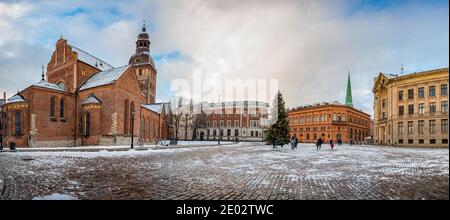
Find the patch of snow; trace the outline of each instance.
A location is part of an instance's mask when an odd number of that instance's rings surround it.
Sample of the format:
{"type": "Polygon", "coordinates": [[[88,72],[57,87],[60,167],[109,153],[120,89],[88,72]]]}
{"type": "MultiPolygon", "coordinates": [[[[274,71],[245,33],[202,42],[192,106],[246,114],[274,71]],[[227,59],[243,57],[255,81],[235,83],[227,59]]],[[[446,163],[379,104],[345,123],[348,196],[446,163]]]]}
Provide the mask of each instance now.
{"type": "Polygon", "coordinates": [[[113,83],[120,78],[121,75],[126,72],[126,70],[131,66],[129,65],[125,66],[112,69],[107,70],[93,75],[80,87],[80,91],[104,85],[112,84],[113,83]]]}
{"type": "Polygon", "coordinates": [[[56,193],[52,193],[54,194],[43,196],[38,196],[33,198],[32,200],[77,200],[79,199],[71,195],[56,193]]]}

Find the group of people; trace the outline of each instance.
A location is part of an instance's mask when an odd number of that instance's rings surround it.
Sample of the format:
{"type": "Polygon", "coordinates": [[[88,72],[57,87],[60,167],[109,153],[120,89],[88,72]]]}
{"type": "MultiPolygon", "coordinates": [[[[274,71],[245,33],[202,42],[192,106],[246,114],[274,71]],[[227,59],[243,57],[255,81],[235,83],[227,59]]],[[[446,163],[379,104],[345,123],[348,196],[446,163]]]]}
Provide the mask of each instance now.
{"type": "MultiPolygon", "coordinates": [[[[298,139],[296,135],[294,134],[290,139],[291,149],[293,150],[297,148],[298,143],[298,139]]],[[[316,145],[316,150],[320,150],[324,142],[320,136],[317,140],[316,145]]],[[[334,143],[332,139],[329,140],[329,144],[331,148],[332,151],[334,148],[334,143]]],[[[340,140],[338,140],[338,145],[342,145],[342,141],[340,140]]]]}
{"type": "MultiPolygon", "coordinates": [[[[323,142],[323,141],[319,136],[319,138],[316,143],[316,150],[320,150],[322,146],[323,142]]],[[[334,143],[332,139],[329,140],[329,144],[331,148],[332,151],[334,148],[334,143]]]]}

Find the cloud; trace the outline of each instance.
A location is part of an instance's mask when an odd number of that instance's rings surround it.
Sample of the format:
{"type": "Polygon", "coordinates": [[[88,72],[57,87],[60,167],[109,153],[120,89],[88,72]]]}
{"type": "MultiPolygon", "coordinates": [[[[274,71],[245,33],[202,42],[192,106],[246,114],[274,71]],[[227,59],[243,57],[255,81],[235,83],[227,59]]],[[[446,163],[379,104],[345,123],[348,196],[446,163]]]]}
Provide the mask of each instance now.
{"type": "Polygon", "coordinates": [[[18,88],[23,88],[40,79],[40,64],[48,62],[55,43],[61,34],[73,44],[117,66],[125,65],[134,49],[134,42],[142,20],[146,18],[150,31],[151,45],[158,71],[158,100],[169,100],[173,94],[168,90],[171,80],[182,78],[191,79],[193,71],[200,70],[207,77],[222,82],[228,78],[277,79],[288,106],[302,105],[317,102],[338,100],[344,103],[347,74],[351,70],[354,106],[372,114],[373,96],[371,92],[374,77],[380,72],[398,73],[402,63],[408,72],[447,67],[449,58],[448,1],[399,1],[395,4],[383,4],[379,2],[350,0],[328,1],[307,0],[303,1],[271,1],[267,0],[253,1],[207,1],[203,0],[181,1],[147,1],[143,0],[125,1],[109,1],[99,4],[92,1],[45,1],[25,1],[0,3],[0,90],[6,90],[10,94],[18,88]],[[27,76],[25,81],[22,76],[27,76]]]}

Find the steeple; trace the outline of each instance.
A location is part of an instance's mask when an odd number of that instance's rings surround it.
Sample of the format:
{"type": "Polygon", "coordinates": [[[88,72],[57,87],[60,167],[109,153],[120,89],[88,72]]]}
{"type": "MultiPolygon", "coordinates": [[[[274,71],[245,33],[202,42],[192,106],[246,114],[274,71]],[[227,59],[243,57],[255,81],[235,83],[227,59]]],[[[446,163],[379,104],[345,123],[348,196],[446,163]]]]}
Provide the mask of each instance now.
{"type": "Polygon", "coordinates": [[[43,64],[42,66],[42,70],[41,77],[41,81],[44,82],[45,80],[44,66],[43,64]]]}
{"type": "Polygon", "coordinates": [[[350,70],[348,73],[348,78],[347,87],[346,96],[345,105],[352,107],[353,107],[352,94],[351,84],[350,75],[350,70]]]}
{"type": "Polygon", "coordinates": [[[140,33],[139,33],[137,37],[135,54],[133,54],[129,61],[129,64],[151,64],[154,69],[154,63],[152,58],[150,55],[150,44],[151,44],[150,40],[149,35],[146,31],[146,24],[144,19],[143,21],[143,25],[140,33]]]}

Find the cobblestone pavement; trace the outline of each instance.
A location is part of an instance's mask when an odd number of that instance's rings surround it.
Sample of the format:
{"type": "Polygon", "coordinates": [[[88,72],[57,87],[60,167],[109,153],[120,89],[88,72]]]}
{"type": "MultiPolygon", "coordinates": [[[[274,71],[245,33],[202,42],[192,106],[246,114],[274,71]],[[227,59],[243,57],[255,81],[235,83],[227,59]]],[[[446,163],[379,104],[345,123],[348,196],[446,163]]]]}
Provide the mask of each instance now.
{"type": "Polygon", "coordinates": [[[236,145],[121,152],[34,152],[0,153],[0,178],[4,179],[4,187],[0,186],[1,199],[31,199],[54,194],[66,195],[79,199],[255,199],[267,200],[330,199],[449,199],[449,149],[439,149],[391,148],[372,146],[339,146],[333,152],[325,146],[322,150],[316,151],[314,146],[303,144],[293,151],[287,147],[275,149],[260,143],[242,143],[236,145]]]}

